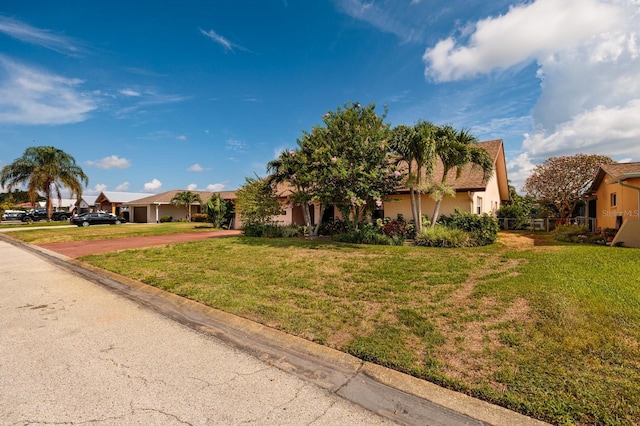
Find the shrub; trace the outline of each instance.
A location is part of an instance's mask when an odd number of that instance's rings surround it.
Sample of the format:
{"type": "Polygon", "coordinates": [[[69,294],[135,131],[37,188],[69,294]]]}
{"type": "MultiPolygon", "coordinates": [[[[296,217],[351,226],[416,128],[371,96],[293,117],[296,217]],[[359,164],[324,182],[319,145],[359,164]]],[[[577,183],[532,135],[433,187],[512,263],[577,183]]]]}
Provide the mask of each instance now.
{"type": "Polygon", "coordinates": [[[459,247],[469,247],[477,245],[477,242],[474,237],[470,233],[460,229],[454,228],[450,228],[438,225],[434,227],[424,228],[420,234],[416,235],[415,240],[415,245],[419,246],[452,248],[459,247]]]}
{"type": "Polygon", "coordinates": [[[392,237],[386,235],[380,232],[374,224],[361,224],[360,230],[336,234],[333,237],[334,240],[340,242],[358,244],[385,245],[402,245],[404,241],[403,237],[397,235],[392,237]]]}
{"type": "Polygon", "coordinates": [[[159,221],[161,222],[159,223],[164,223],[171,222],[173,221],[173,217],[169,215],[164,215],[166,216],[162,216],[159,221]]]}
{"type": "Polygon", "coordinates": [[[208,215],[206,214],[200,213],[196,213],[191,216],[191,221],[194,222],[207,222],[208,220],[208,215]]]}
{"type": "Polygon", "coordinates": [[[331,220],[333,221],[324,222],[321,224],[319,232],[320,235],[326,235],[331,236],[337,234],[342,234],[347,232],[347,225],[345,221],[341,220],[331,220]]]}
{"type": "Polygon", "coordinates": [[[562,224],[557,226],[551,233],[554,239],[558,241],[566,242],[579,243],[584,243],[591,242],[592,239],[588,227],[584,226],[569,224],[562,224]]]}
{"type": "Polygon", "coordinates": [[[276,223],[252,223],[248,224],[244,224],[242,228],[244,232],[245,236],[253,237],[272,238],[288,238],[299,237],[304,234],[304,228],[297,225],[280,225],[276,223]]]}
{"type": "Polygon", "coordinates": [[[487,214],[479,215],[466,212],[463,213],[456,209],[455,213],[448,217],[443,215],[438,222],[450,228],[455,228],[470,233],[475,242],[473,245],[482,246],[494,243],[497,239],[497,235],[499,228],[497,219],[487,214]]]}
{"type": "Polygon", "coordinates": [[[405,219],[399,218],[390,221],[383,225],[381,229],[382,233],[389,237],[399,237],[403,239],[413,239],[415,235],[415,227],[413,223],[409,223],[404,220],[405,219]]]}

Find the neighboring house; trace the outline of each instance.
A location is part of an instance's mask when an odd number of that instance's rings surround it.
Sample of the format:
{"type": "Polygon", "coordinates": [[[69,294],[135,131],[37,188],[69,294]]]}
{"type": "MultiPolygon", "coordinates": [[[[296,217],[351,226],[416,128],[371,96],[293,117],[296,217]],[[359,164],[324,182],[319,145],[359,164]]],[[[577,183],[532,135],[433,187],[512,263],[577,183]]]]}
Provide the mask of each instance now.
{"type": "MultiPolygon", "coordinates": [[[[456,190],[456,197],[445,197],[442,201],[439,215],[450,215],[457,209],[463,212],[495,214],[505,200],[509,200],[509,193],[506,162],[502,140],[493,140],[479,143],[490,155],[494,162],[494,172],[491,178],[486,182],[482,181],[482,171],[469,165],[464,168],[460,177],[456,180],[456,172],[451,170],[447,176],[447,184],[456,190]]],[[[406,220],[413,219],[409,192],[409,188],[400,188],[396,193],[391,195],[389,200],[384,202],[381,209],[375,213],[377,217],[388,217],[395,220],[400,215],[406,220]]],[[[291,187],[287,185],[279,185],[276,191],[285,210],[283,215],[274,217],[275,221],[284,224],[304,224],[301,206],[291,206],[289,199],[291,193],[291,187]]],[[[433,214],[436,202],[426,194],[422,194],[422,212],[429,217],[433,214]]],[[[341,217],[337,208],[326,208],[323,221],[341,217]]],[[[439,160],[433,175],[429,178],[439,183],[442,179],[443,167],[439,160]]],[[[315,224],[321,209],[316,205],[311,210],[312,222],[315,224]]]]}
{"type": "MultiPolygon", "coordinates": [[[[171,203],[171,201],[175,195],[181,192],[187,192],[187,190],[172,190],[159,194],[149,195],[124,203],[123,207],[129,208],[130,214],[130,221],[137,223],[158,223],[163,216],[170,216],[175,220],[186,219],[189,211],[187,206],[177,206],[171,203]]],[[[204,205],[215,192],[200,191],[189,191],[195,194],[199,195],[204,205]]],[[[236,196],[235,191],[222,191],[216,193],[221,195],[224,200],[235,200],[236,196]]],[[[204,212],[204,206],[197,203],[191,205],[191,214],[204,212]]]]}
{"type": "Polygon", "coordinates": [[[602,165],[596,175],[587,196],[587,216],[596,220],[596,229],[601,231],[608,228],[620,229],[613,243],[617,240],[623,242],[626,247],[640,247],[640,162],[633,163],[618,163],[602,165]]]}
{"type": "Polygon", "coordinates": [[[131,214],[122,205],[136,199],[150,196],[153,194],[145,193],[119,192],[114,191],[102,191],[97,197],[94,203],[95,210],[109,212],[116,215],[122,214],[128,221],[131,218],[126,216],[131,214]]]}

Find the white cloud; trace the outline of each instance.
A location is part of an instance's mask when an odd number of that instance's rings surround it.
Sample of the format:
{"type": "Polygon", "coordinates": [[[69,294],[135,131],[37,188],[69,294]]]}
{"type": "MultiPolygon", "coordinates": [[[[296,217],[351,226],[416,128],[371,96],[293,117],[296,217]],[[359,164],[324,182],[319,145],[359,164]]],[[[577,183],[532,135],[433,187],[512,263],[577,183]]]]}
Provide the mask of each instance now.
{"type": "Polygon", "coordinates": [[[108,186],[105,184],[97,184],[92,188],[87,188],[83,193],[87,195],[97,195],[106,190],[107,190],[108,186]]]}
{"type": "Polygon", "coordinates": [[[247,147],[247,145],[243,142],[239,140],[233,139],[229,139],[225,141],[226,149],[227,150],[229,150],[237,152],[245,152],[247,147]]]}
{"type": "Polygon", "coordinates": [[[151,180],[153,181],[144,184],[144,190],[147,191],[152,192],[157,190],[161,188],[163,184],[157,179],[155,178],[151,180]]]}
{"type": "Polygon", "coordinates": [[[470,77],[497,69],[508,68],[523,62],[546,56],[565,49],[571,49],[588,38],[616,29],[624,17],[624,9],[616,5],[600,0],[538,0],[530,4],[514,6],[504,15],[477,22],[466,46],[460,46],[452,37],[439,41],[435,47],[426,50],[423,58],[427,65],[425,75],[437,81],[448,81],[470,77]]]}
{"type": "Polygon", "coordinates": [[[0,54],[0,123],[28,125],[55,125],[81,122],[87,119],[89,113],[98,107],[90,92],[82,92],[77,89],[84,81],[62,77],[29,67],[12,61],[0,54]]]}
{"type": "Polygon", "coordinates": [[[200,172],[204,171],[204,169],[200,164],[196,163],[195,163],[187,169],[187,171],[196,172],[200,172]]]}
{"type": "Polygon", "coordinates": [[[117,186],[115,190],[118,191],[128,191],[130,187],[130,183],[125,181],[126,182],[124,182],[117,186]]]}
{"type": "Polygon", "coordinates": [[[187,186],[187,190],[189,191],[193,191],[197,190],[197,184],[193,183],[192,183],[188,185],[187,186]]]}
{"type": "Polygon", "coordinates": [[[521,186],[535,164],[540,163],[550,156],[586,153],[607,155],[619,160],[640,160],[640,152],[637,147],[640,136],[640,50],[638,46],[640,23],[640,3],[636,0],[537,0],[526,4],[513,7],[504,15],[480,21],[473,26],[465,45],[451,38],[441,41],[425,52],[426,76],[437,81],[460,80],[496,70],[519,66],[536,61],[541,93],[532,112],[531,133],[524,136],[521,150],[509,164],[509,179],[521,186]]]}
{"type": "Polygon", "coordinates": [[[234,52],[234,48],[236,48],[243,51],[247,51],[247,49],[241,46],[231,42],[221,35],[218,34],[213,30],[206,31],[200,28],[200,33],[209,38],[215,42],[221,45],[226,50],[224,51],[229,51],[234,52]]]}
{"type": "Polygon", "coordinates": [[[181,136],[177,136],[176,139],[182,141],[186,141],[187,139],[188,138],[184,135],[179,135],[181,136]]]}
{"type": "Polygon", "coordinates": [[[83,50],[79,45],[79,43],[72,38],[55,34],[50,31],[33,27],[23,22],[4,16],[0,15],[0,32],[19,40],[29,43],[41,46],[60,53],[73,55],[78,53],[83,50]]]}
{"type": "Polygon", "coordinates": [[[123,90],[119,90],[119,93],[126,96],[136,97],[140,97],[142,94],[138,91],[131,89],[121,89],[123,90]]]}
{"type": "Polygon", "coordinates": [[[224,187],[225,189],[225,184],[219,183],[215,183],[217,184],[211,184],[207,185],[206,190],[210,192],[216,192],[223,191],[224,187]]]}
{"type": "Polygon", "coordinates": [[[110,169],[114,168],[123,169],[127,168],[131,166],[131,164],[129,160],[125,158],[120,158],[116,155],[112,155],[102,159],[94,161],[85,161],[88,165],[97,167],[103,169],[110,169]]]}

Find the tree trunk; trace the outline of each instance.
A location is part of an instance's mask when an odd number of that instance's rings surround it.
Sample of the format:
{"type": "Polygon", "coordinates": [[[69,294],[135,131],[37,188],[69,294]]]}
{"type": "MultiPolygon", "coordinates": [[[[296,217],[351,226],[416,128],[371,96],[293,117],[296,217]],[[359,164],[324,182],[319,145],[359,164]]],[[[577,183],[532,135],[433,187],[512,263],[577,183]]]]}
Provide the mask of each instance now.
{"type": "Polygon", "coordinates": [[[307,234],[308,236],[312,236],[312,227],[311,220],[310,216],[309,203],[305,202],[302,205],[303,214],[306,227],[307,227],[307,234]]]}
{"type": "Polygon", "coordinates": [[[416,233],[420,233],[422,230],[422,191],[418,189],[417,196],[417,217],[413,220],[415,221],[415,225],[416,233]]]}
{"type": "Polygon", "coordinates": [[[414,221],[415,221],[418,214],[417,210],[416,199],[415,190],[412,186],[412,188],[410,188],[410,196],[411,204],[412,214],[414,221]]]}
{"type": "Polygon", "coordinates": [[[432,219],[431,228],[434,228],[437,220],[439,216],[439,213],[442,199],[440,199],[436,201],[436,203],[432,219]]]}
{"type": "Polygon", "coordinates": [[[315,228],[313,232],[313,236],[318,236],[320,227],[322,222],[322,218],[323,218],[326,207],[324,204],[320,204],[320,210],[319,219],[316,224],[315,228]]]}

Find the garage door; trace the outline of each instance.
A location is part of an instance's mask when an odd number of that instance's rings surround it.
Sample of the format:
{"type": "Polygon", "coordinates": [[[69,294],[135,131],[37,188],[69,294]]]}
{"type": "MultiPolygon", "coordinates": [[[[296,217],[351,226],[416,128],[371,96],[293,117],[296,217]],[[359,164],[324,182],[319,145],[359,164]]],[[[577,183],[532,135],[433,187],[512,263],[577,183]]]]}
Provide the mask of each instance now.
{"type": "Polygon", "coordinates": [[[141,207],[134,207],[133,210],[133,222],[138,223],[147,223],[147,219],[148,217],[147,212],[147,208],[148,207],[145,206],[141,207]]]}

